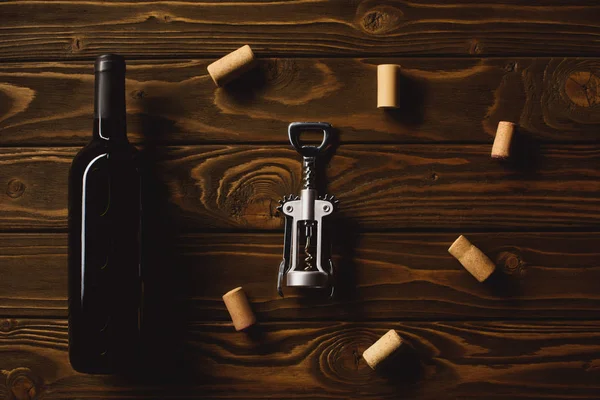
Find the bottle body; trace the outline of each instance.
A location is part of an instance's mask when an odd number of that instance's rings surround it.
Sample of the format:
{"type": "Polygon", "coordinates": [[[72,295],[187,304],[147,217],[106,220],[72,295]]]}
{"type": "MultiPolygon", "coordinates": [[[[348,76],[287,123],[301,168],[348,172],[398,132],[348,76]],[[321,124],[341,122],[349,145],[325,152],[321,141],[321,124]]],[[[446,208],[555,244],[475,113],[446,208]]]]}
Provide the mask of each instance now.
{"type": "Polygon", "coordinates": [[[94,136],[91,142],[77,154],[71,166],[69,182],[69,356],[73,368],[79,372],[94,373],[113,373],[127,368],[135,358],[139,341],[141,317],[141,266],[140,262],[141,204],[140,170],[135,149],[127,140],[125,130],[124,89],[124,61],[122,70],[96,71],[96,96],[103,96],[98,87],[99,74],[111,75],[107,82],[114,87],[103,93],[123,98],[123,104],[115,105],[105,99],[96,100],[96,104],[104,102],[113,111],[103,114],[97,111],[94,123],[94,136]]]}

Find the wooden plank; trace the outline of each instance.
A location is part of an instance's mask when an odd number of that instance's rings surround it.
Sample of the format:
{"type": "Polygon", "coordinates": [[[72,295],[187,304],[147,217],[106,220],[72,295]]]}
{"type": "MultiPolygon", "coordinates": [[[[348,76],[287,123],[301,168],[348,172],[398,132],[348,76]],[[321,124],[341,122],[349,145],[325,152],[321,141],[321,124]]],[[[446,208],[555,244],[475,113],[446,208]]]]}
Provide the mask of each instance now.
{"type": "MultiPolygon", "coordinates": [[[[499,120],[517,121],[523,136],[538,142],[598,142],[600,127],[600,91],[595,89],[600,83],[600,62],[596,59],[534,59],[512,58],[490,59],[275,59],[261,60],[260,65],[243,79],[225,89],[217,89],[206,72],[207,61],[129,62],[127,85],[128,127],[132,141],[164,144],[222,142],[287,142],[286,127],[292,121],[328,121],[338,128],[342,142],[413,142],[417,143],[444,142],[491,143],[499,120]],[[400,86],[401,109],[386,113],[376,108],[376,63],[395,62],[404,66],[400,86]]],[[[87,142],[91,136],[93,108],[93,67],[91,62],[0,64],[0,145],[79,145],[87,142]]]]}
{"type": "MultiPolygon", "coordinates": [[[[335,260],[338,272],[337,296],[332,302],[321,293],[304,294],[285,288],[285,298],[279,298],[276,291],[276,275],[282,252],[282,234],[219,234],[177,235],[168,229],[147,237],[148,258],[144,265],[147,313],[160,321],[191,318],[204,321],[229,319],[221,298],[222,294],[239,285],[244,285],[260,320],[338,320],[491,318],[597,318],[600,307],[597,283],[600,279],[599,250],[600,233],[473,233],[466,235],[496,263],[498,271],[486,284],[479,284],[446,250],[458,234],[417,233],[357,235],[351,227],[341,226],[336,233],[335,260]]],[[[67,243],[65,234],[11,234],[0,234],[0,262],[5,279],[0,280],[0,315],[67,317],[67,243]]]]}
{"type": "Polygon", "coordinates": [[[0,263],[1,267],[0,294],[0,314],[5,315],[56,315],[67,316],[67,257],[68,247],[66,234],[27,234],[9,233],[0,235],[0,263]]]}
{"type": "Polygon", "coordinates": [[[0,149],[0,180],[3,190],[0,196],[0,226],[2,230],[25,228],[67,228],[67,217],[68,171],[73,158],[77,149],[69,148],[15,148],[13,149],[0,149]]]}
{"type": "MultiPolygon", "coordinates": [[[[339,217],[363,230],[399,229],[496,230],[597,229],[600,223],[599,206],[600,182],[598,169],[600,154],[599,145],[568,145],[540,146],[522,143],[513,164],[501,164],[490,159],[490,145],[348,145],[340,147],[326,170],[329,192],[337,195],[342,202],[339,217]]],[[[166,216],[180,229],[190,230],[227,229],[282,229],[282,219],[276,211],[277,200],[290,193],[299,193],[301,186],[301,162],[298,154],[288,146],[212,146],[148,147],[142,152],[149,166],[147,203],[155,212],[166,216]]],[[[66,228],[68,168],[76,149],[70,148],[0,148],[0,180],[6,191],[0,198],[0,229],[66,228]]]]}
{"type": "Polygon", "coordinates": [[[0,369],[9,382],[0,384],[0,391],[35,394],[45,399],[98,398],[230,398],[243,399],[276,398],[338,399],[347,398],[392,399],[400,398],[423,399],[487,398],[494,399],[597,399],[600,391],[600,323],[577,321],[566,323],[544,322],[500,322],[402,323],[398,322],[362,323],[266,323],[252,336],[234,332],[230,325],[190,324],[176,343],[168,342],[170,353],[161,346],[150,348],[148,362],[128,378],[77,374],[70,368],[67,355],[67,328],[65,320],[2,320],[0,335],[0,369]],[[397,330],[407,343],[406,348],[386,371],[373,372],[360,357],[363,351],[389,328],[397,330]]]}
{"type": "Polygon", "coordinates": [[[400,54],[433,55],[597,55],[600,48],[600,23],[597,17],[600,11],[597,3],[589,0],[569,1],[545,0],[532,3],[521,0],[506,0],[495,3],[475,3],[467,0],[410,2],[406,1],[366,2],[349,3],[343,0],[256,2],[183,1],[153,2],[86,1],[74,0],[46,2],[19,0],[2,2],[0,6],[3,28],[0,37],[0,58],[18,60],[60,59],[90,57],[103,53],[114,52],[136,57],[201,57],[222,55],[246,43],[253,45],[259,55],[285,54],[302,55],[330,54],[341,55],[387,55],[400,54]]]}

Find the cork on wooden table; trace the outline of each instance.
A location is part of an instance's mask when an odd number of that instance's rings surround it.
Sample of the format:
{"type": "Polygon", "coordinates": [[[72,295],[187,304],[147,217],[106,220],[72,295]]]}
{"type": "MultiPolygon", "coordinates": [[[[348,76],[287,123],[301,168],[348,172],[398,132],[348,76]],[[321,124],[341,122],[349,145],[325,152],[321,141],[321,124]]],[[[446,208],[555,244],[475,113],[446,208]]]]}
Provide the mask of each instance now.
{"type": "Polygon", "coordinates": [[[398,108],[399,101],[398,100],[398,77],[400,66],[395,64],[383,64],[377,66],[377,108],[398,108]]]}
{"type": "Polygon", "coordinates": [[[245,45],[210,64],[207,68],[210,75],[217,86],[223,86],[240,76],[255,66],[256,60],[253,52],[249,45],[245,45]]]}
{"type": "Polygon", "coordinates": [[[448,250],[450,254],[454,256],[463,266],[470,273],[480,282],[485,281],[494,271],[496,266],[484,253],[472,244],[462,234],[450,247],[448,250]]]}
{"type": "Polygon", "coordinates": [[[242,287],[237,287],[223,295],[223,299],[230,315],[236,331],[244,330],[255,324],[256,318],[250,306],[250,304],[242,287]]]}
{"type": "Polygon", "coordinates": [[[515,128],[515,124],[511,122],[505,121],[500,121],[498,125],[496,134],[492,148],[491,157],[497,159],[506,159],[510,157],[510,153],[512,140],[515,128]]]}
{"type": "Polygon", "coordinates": [[[403,342],[402,338],[398,334],[395,330],[390,330],[371,346],[363,352],[363,357],[368,365],[374,370],[384,361],[395,355],[403,342]]]}

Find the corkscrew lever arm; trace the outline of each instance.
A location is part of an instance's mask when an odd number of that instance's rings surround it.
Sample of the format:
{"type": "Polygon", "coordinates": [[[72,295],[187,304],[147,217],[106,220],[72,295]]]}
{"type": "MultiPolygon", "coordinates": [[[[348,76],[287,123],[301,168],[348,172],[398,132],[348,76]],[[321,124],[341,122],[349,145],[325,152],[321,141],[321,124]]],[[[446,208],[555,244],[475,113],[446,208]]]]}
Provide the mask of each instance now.
{"type": "MultiPolygon", "coordinates": [[[[290,267],[291,238],[292,232],[292,227],[293,223],[292,218],[286,215],[285,218],[284,243],[283,259],[280,265],[278,274],[277,287],[277,291],[280,297],[284,297],[282,287],[282,283],[284,275],[289,271],[290,267]]],[[[282,212],[283,203],[280,201],[280,205],[277,209],[282,212]]]]}

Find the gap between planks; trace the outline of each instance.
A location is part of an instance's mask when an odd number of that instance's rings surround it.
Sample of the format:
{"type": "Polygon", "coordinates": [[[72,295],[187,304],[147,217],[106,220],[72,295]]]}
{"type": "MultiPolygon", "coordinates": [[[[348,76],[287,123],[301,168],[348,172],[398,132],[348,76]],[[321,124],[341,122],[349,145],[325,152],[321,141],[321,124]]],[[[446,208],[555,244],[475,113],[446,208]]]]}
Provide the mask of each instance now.
{"type": "MultiPolygon", "coordinates": [[[[396,58],[411,59],[494,59],[517,58],[525,60],[533,60],[543,58],[583,58],[591,60],[598,60],[600,57],[596,56],[588,56],[584,55],[578,56],[566,53],[543,53],[533,56],[524,56],[518,53],[508,53],[483,55],[479,54],[460,54],[446,53],[424,54],[407,54],[400,52],[382,56],[359,52],[340,55],[333,54],[311,53],[296,54],[294,53],[265,53],[255,52],[258,59],[278,58],[295,59],[348,59],[365,58],[383,61],[396,58]]],[[[8,58],[0,59],[0,65],[7,64],[24,64],[22,65],[51,62],[88,62],[93,63],[96,57],[47,57],[45,58],[33,58],[29,59],[15,58],[8,58]]],[[[216,60],[220,56],[193,56],[189,54],[184,55],[160,56],[127,56],[125,61],[151,61],[153,62],[187,60],[216,60]]],[[[224,56],[229,53],[223,53],[222,56],[224,56]]]]}

